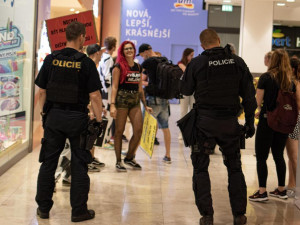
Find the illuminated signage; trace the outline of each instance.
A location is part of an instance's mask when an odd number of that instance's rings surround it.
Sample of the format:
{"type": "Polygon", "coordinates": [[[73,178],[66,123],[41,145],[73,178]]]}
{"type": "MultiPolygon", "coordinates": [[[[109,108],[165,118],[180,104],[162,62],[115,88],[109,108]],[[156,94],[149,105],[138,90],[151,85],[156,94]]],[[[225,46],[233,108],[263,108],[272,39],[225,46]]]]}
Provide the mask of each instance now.
{"type": "Polygon", "coordinates": [[[233,6],[231,5],[222,5],[222,11],[227,12],[232,12],[233,10],[233,6]]]}

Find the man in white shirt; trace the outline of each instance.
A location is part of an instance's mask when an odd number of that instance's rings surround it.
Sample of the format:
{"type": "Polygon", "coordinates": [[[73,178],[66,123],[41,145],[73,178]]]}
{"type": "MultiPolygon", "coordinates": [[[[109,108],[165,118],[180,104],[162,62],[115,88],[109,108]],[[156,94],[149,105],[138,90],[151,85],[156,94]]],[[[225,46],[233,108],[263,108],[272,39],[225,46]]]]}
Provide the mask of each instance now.
{"type": "MultiPolygon", "coordinates": [[[[109,101],[111,97],[111,92],[112,74],[112,70],[114,63],[114,61],[112,55],[113,53],[116,49],[116,45],[117,41],[115,37],[108,37],[104,39],[104,45],[106,49],[106,50],[102,55],[98,68],[99,73],[103,88],[102,94],[103,98],[103,102],[105,106],[106,109],[109,110],[109,101]]],[[[111,129],[108,128],[110,128],[113,121],[108,112],[107,116],[108,122],[107,127],[104,138],[104,143],[109,142],[110,138],[109,134],[111,129]]]]}

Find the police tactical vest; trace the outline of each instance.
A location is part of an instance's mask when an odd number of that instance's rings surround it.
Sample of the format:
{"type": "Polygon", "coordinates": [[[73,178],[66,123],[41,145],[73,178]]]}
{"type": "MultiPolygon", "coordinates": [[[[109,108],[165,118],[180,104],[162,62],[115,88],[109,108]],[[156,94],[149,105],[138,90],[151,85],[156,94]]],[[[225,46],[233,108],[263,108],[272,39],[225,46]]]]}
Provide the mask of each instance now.
{"type": "Polygon", "coordinates": [[[206,79],[200,82],[197,82],[197,87],[195,91],[195,98],[198,106],[210,109],[216,109],[233,111],[233,114],[239,110],[239,87],[240,75],[238,72],[236,62],[233,57],[231,53],[226,51],[222,48],[218,49],[214,49],[208,50],[201,54],[208,56],[208,63],[207,68],[206,79]]]}
{"type": "Polygon", "coordinates": [[[78,52],[72,56],[65,56],[61,54],[61,51],[56,51],[52,53],[53,59],[50,70],[50,74],[46,89],[46,95],[47,101],[56,102],[56,103],[75,104],[79,103],[79,96],[84,91],[79,89],[79,78],[81,70],[81,63],[82,59],[86,57],[86,55],[82,53],[78,52]]]}

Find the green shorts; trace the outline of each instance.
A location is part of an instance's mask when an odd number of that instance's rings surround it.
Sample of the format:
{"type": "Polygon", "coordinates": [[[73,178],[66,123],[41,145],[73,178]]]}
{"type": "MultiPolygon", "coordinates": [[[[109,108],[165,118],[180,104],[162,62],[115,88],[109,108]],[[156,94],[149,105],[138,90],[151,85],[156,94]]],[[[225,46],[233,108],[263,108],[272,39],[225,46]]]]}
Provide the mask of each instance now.
{"type": "Polygon", "coordinates": [[[126,108],[131,109],[139,105],[140,103],[140,93],[137,91],[122,90],[118,90],[116,98],[116,108],[126,108]]]}

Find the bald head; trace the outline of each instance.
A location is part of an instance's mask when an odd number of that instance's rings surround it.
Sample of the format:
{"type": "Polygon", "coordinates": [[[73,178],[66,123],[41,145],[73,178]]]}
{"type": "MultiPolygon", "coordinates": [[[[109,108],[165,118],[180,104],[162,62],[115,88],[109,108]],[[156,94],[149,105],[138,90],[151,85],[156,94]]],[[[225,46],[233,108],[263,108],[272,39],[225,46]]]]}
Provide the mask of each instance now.
{"type": "Polygon", "coordinates": [[[204,29],[200,34],[200,39],[201,45],[205,51],[205,49],[209,49],[215,47],[219,47],[220,45],[220,39],[217,33],[212,29],[204,29]]]}

